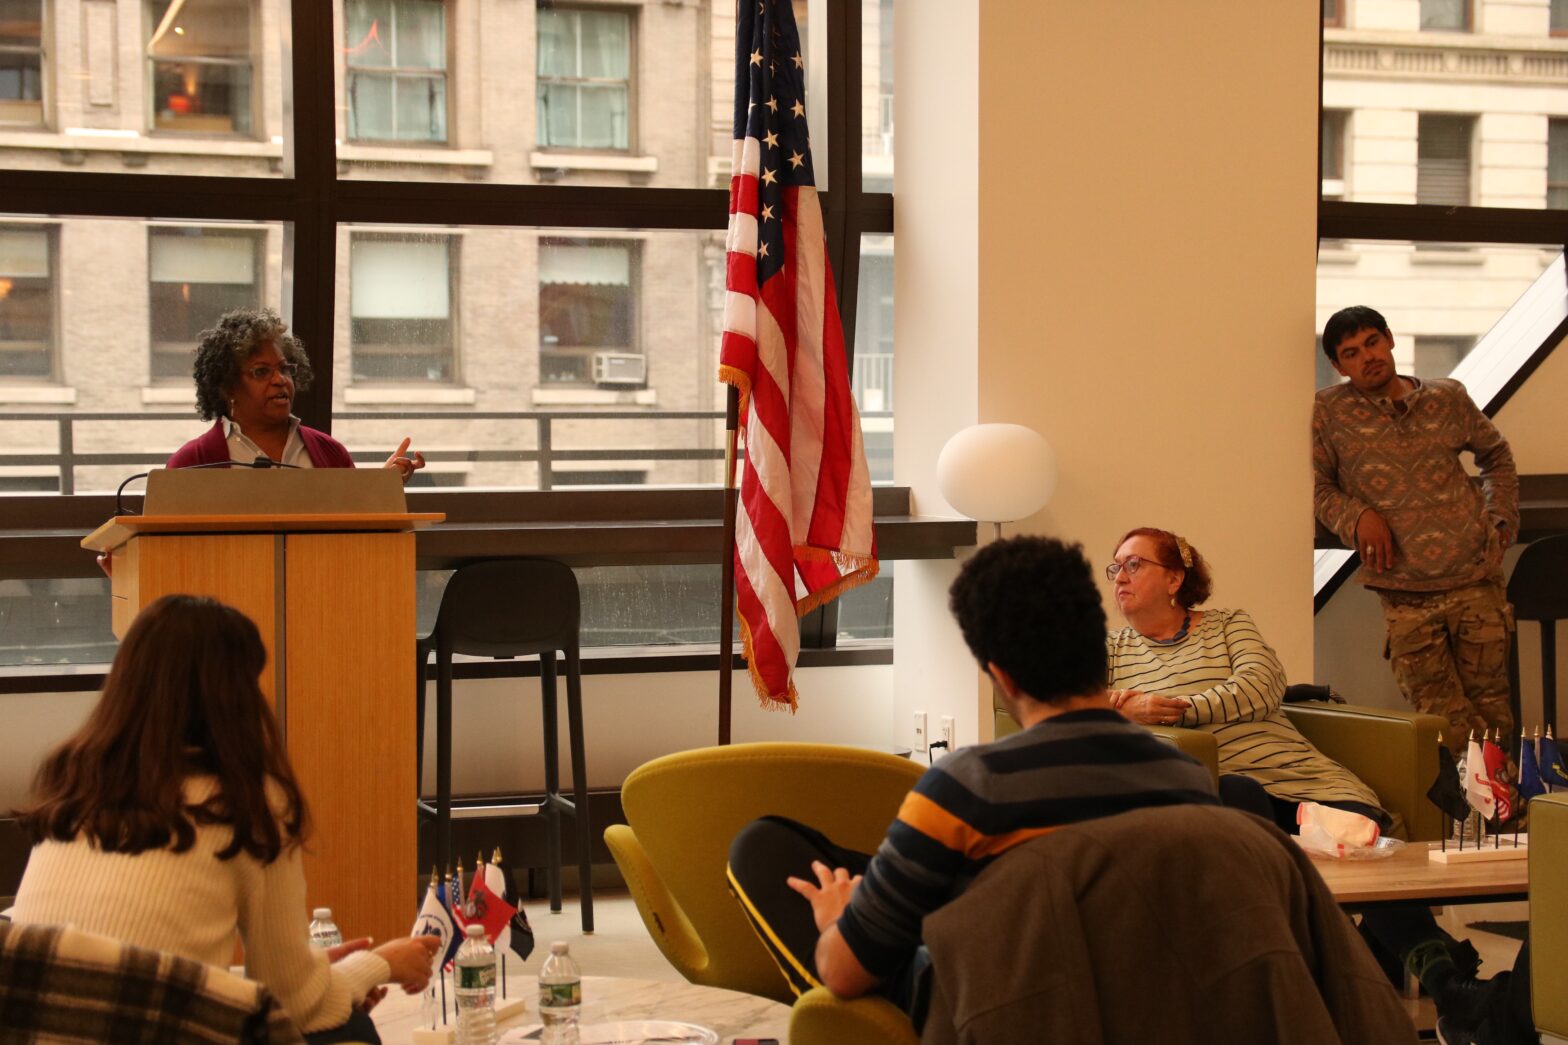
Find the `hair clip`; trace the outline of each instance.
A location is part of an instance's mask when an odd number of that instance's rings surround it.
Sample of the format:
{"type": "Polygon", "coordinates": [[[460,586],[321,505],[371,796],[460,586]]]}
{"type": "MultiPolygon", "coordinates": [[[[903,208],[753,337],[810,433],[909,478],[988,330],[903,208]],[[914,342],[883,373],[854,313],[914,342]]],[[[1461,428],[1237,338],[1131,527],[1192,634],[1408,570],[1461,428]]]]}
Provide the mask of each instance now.
{"type": "Polygon", "coordinates": [[[1175,540],[1183,567],[1190,568],[1193,566],[1193,558],[1190,546],[1185,539],[1179,536],[1175,536],[1175,540]]]}

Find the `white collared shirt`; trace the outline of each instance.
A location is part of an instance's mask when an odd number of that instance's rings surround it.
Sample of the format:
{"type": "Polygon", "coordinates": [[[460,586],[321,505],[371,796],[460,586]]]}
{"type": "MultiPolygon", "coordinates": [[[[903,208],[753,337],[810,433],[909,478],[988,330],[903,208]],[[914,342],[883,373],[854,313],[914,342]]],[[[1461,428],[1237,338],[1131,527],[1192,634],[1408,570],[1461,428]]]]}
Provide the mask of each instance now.
{"type": "MultiPolygon", "coordinates": [[[[231,418],[223,417],[224,430],[231,460],[237,463],[248,465],[264,454],[261,448],[245,435],[238,425],[231,418]]],[[[289,420],[290,428],[282,460],[283,464],[303,468],[314,468],[299,431],[301,421],[296,417],[291,415],[289,420]]]]}

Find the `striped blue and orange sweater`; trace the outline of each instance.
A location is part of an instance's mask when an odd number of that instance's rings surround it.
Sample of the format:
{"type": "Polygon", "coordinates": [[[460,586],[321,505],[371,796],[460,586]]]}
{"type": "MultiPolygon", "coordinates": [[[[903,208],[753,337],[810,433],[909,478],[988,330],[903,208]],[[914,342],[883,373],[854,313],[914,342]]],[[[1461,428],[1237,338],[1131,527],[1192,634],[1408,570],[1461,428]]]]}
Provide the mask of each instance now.
{"type": "Polygon", "coordinates": [[[1063,713],[1003,740],[960,750],[929,769],[906,798],[838,924],[846,943],[869,973],[885,977],[896,971],[920,943],[922,919],[963,891],[988,863],[1010,848],[1063,826],[1149,806],[1217,803],[1212,778],[1203,766],[1114,711],[1093,709],[1063,713]]]}

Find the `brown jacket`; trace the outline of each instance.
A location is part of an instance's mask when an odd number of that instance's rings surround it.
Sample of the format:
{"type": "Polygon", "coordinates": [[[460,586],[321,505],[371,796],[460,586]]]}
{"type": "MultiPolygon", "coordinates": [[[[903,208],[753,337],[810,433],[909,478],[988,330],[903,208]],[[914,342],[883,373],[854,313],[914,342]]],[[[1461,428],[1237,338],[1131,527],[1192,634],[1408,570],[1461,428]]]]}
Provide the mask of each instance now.
{"type": "Polygon", "coordinates": [[[923,935],[931,953],[934,980],[925,1043],[1072,1042],[1076,1045],[1157,1042],[1167,1045],[1247,1045],[1414,1044],[1416,1032],[1394,990],[1302,850],[1278,829],[1251,815],[1220,807],[1184,806],[1136,811],[1068,827],[1014,849],[987,869],[962,896],[926,918],[923,935]]]}
{"type": "Polygon", "coordinates": [[[1312,420],[1315,516],[1350,548],[1356,549],[1356,523],[1367,508],[1376,508],[1394,535],[1395,557],[1391,568],[1379,575],[1362,568],[1357,579],[1369,587],[1417,592],[1450,590],[1492,577],[1500,568],[1502,549],[1497,527],[1506,526],[1512,538],[1518,535],[1518,477],[1508,443],[1490,420],[1476,407],[1461,383],[1450,379],[1421,380],[1404,398],[1402,414],[1387,402],[1377,402],[1347,383],[1317,391],[1312,420]],[[1473,452],[1483,487],[1479,492],[1461,464],[1460,454],[1473,452]]]}

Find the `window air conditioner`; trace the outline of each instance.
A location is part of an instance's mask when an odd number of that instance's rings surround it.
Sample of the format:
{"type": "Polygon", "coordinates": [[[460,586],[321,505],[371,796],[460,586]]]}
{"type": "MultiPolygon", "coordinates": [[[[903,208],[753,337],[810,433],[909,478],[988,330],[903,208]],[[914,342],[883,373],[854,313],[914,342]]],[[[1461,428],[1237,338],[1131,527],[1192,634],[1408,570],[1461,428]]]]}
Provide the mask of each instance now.
{"type": "Polygon", "coordinates": [[[627,385],[642,385],[646,383],[646,357],[640,354],[609,352],[595,352],[593,356],[593,379],[596,384],[627,385]]]}

